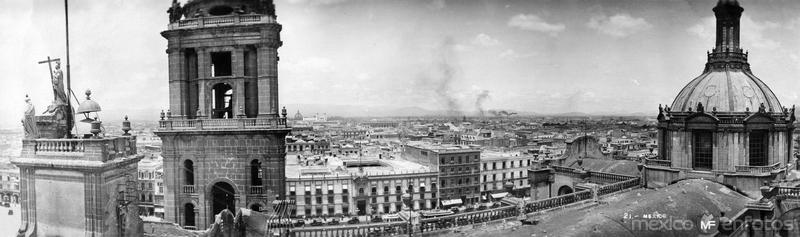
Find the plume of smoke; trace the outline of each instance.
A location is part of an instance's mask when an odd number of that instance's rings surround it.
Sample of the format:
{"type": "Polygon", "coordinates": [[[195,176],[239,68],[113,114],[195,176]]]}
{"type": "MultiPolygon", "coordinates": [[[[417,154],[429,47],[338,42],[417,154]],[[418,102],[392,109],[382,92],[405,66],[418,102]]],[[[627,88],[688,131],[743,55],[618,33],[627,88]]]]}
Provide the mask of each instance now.
{"type": "Polygon", "coordinates": [[[478,95],[475,102],[475,106],[478,112],[480,117],[482,117],[485,115],[485,111],[483,107],[483,103],[488,99],[490,98],[490,92],[487,90],[482,90],[478,95]]]}
{"type": "Polygon", "coordinates": [[[455,72],[452,61],[453,61],[453,48],[455,45],[454,41],[451,37],[447,37],[436,51],[438,58],[436,64],[436,71],[438,75],[434,80],[436,94],[444,105],[448,116],[453,116],[461,114],[457,101],[451,93],[451,87],[455,72]]]}

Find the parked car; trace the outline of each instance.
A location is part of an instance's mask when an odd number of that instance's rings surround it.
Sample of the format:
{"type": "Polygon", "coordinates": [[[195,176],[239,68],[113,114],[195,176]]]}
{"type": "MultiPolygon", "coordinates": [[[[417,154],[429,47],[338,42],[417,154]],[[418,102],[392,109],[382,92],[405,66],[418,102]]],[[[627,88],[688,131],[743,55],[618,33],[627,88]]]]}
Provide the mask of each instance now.
{"type": "Polygon", "coordinates": [[[358,224],[360,222],[358,218],[356,217],[351,217],[350,220],[347,221],[348,224],[358,224]]]}
{"type": "Polygon", "coordinates": [[[337,219],[332,219],[326,224],[329,225],[336,225],[340,224],[340,221],[337,219]]]}
{"type": "Polygon", "coordinates": [[[381,216],[376,216],[378,215],[374,216],[371,218],[371,222],[375,223],[380,222],[384,221],[383,220],[381,216]]]}
{"type": "Polygon", "coordinates": [[[296,221],[294,225],[296,227],[303,227],[301,226],[305,225],[305,221],[301,219],[300,219],[296,221]]]}
{"type": "Polygon", "coordinates": [[[313,226],[320,226],[324,225],[324,222],[320,221],[321,220],[314,219],[310,225],[313,226]]]}

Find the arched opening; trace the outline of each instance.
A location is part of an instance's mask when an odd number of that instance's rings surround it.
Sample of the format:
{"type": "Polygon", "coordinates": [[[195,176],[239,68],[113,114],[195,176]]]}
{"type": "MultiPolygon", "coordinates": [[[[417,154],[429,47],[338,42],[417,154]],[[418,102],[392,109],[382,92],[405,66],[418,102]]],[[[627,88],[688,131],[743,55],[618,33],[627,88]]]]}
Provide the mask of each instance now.
{"type": "Polygon", "coordinates": [[[251,162],[251,185],[254,186],[261,186],[263,177],[262,176],[261,162],[258,160],[254,160],[252,161],[251,162]]]}
{"type": "Polygon", "coordinates": [[[768,142],[767,131],[763,130],[754,130],[749,133],[749,166],[764,166],[768,165],[768,158],[767,154],[768,148],[768,142]]]}
{"type": "Polygon", "coordinates": [[[231,86],[227,84],[223,83],[219,83],[212,87],[212,95],[213,93],[212,102],[213,108],[212,112],[213,114],[212,118],[233,118],[231,105],[232,106],[233,91],[231,86]]]}
{"type": "Polygon", "coordinates": [[[260,204],[256,203],[255,203],[250,206],[250,209],[254,211],[261,212],[262,210],[262,208],[260,204]]]}
{"type": "Polygon", "coordinates": [[[184,163],[184,180],[185,180],[184,184],[187,185],[194,185],[194,171],[193,162],[190,160],[185,160],[184,163]]]}
{"type": "Polygon", "coordinates": [[[571,187],[567,186],[563,186],[558,189],[558,196],[564,195],[568,194],[573,193],[573,189],[571,187]]]}
{"type": "Polygon", "coordinates": [[[218,182],[213,185],[211,189],[212,211],[212,217],[220,212],[225,209],[228,209],[231,213],[235,213],[235,191],[233,187],[229,184],[225,182],[218,182]]]}
{"type": "Polygon", "coordinates": [[[186,203],[184,207],[184,226],[189,226],[193,227],[196,226],[195,221],[195,212],[194,210],[195,206],[191,203],[186,203]]]}

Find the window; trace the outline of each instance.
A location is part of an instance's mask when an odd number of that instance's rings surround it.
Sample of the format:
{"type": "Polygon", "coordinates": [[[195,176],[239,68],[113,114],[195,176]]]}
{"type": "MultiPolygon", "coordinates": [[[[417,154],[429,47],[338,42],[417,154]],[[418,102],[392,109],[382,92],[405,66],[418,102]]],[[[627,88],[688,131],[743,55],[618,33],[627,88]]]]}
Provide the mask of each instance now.
{"type": "Polygon", "coordinates": [[[334,197],[332,196],[328,196],[328,204],[333,204],[334,202],[334,197]]]}
{"type": "Polygon", "coordinates": [[[749,135],[749,166],[764,166],[768,165],[768,159],[767,155],[768,143],[767,132],[763,131],[752,131],[749,135]]]}
{"type": "Polygon", "coordinates": [[[334,208],[332,207],[328,207],[328,215],[333,215],[334,213],[334,208]]]}
{"type": "Polygon", "coordinates": [[[483,175],[483,182],[487,182],[487,175],[483,175]]]}
{"type": "Polygon", "coordinates": [[[262,184],[262,177],[261,162],[258,160],[252,160],[250,166],[251,164],[251,177],[251,185],[256,186],[261,186],[262,184]]]}
{"type": "Polygon", "coordinates": [[[693,137],[693,165],[694,169],[707,170],[712,170],[713,154],[713,133],[710,131],[693,131],[694,136],[693,137]]]}
{"type": "Polygon", "coordinates": [[[385,195],[389,194],[389,188],[388,186],[384,186],[383,193],[385,195]]]}
{"type": "Polygon", "coordinates": [[[318,195],[322,195],[322,186],[319,186],[319,185],[315,187],[315,194],[318,195]]]}
{"type": "MultiPolygon", "coordinates": [[[[342,203],[346,204],[349,203],[349,197],[346,195],[342,195],[342,203]]],[[[347,213],[346,211],[345,213],[347,213]]]]}
{"type": "Polygon", "coordinates": [[[349,214],[349,207],[345,206],[342,207],[342,212],[345,214],[349,214]]]}
{"type": "Polygon", "coordinates": [[[322,204],[322,197],[318,196],[316,198],[316,204],[322,204]]]}
{"type": "Polygon", "coordinates": [[[231,52],[210,52],[211,64],[211,69],[212,77],[227,76],[232,76],[231,63],[231,52]]]}
{"type": "Polygon", "coordinates": [[[289,194],[291,196],[295,196],[296,194],[295,187],[290,187],[289,190],[290,191],[289,194]]]}
{"type": "Polygon", "coordinates": [[[333,185],[328,185],[328,195],[333,195],[334,193],[334,189],[333,185]]]}
{"type": "Polygon", "coordinates": [[[193,162],[190,160],[185,160],[184,163],[184,184],[187,185],[194,185],[194,171],[193,162]]]}
{"type": "Polygon", "coordinates": [[[487,163],[483,163],[483,170],[487,170],[487,163]]]}
{"type": "Polygon", "coordinates": [[[191,203],[186,203],[184,207],[184,226],[195,226],[195,216],[194,205],[191,203]]]}
{"type": "Polygon", "coordinates": [[[306,196],[310,196],[311,194],[311,187],[309,186],[305,186],[305,190],[304,191],[306,192],[304,192],[306,196]]]}
{"type": "Polygon", "coordinates": [[[344,194],[348,194],[348,186],[349,185],[345,184],[343,185],[342,186],[342,193],[344,194]]]}

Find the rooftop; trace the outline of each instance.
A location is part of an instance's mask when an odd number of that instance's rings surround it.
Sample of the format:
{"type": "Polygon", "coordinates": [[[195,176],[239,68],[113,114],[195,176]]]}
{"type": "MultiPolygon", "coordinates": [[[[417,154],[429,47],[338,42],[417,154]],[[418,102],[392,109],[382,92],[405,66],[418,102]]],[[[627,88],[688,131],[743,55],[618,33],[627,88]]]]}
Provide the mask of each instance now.
{"type": "Polygon", "coordinates": [[[476,146],[463,145],[445,144],[434,144],[426,142],[421,142],[413,141],[406,144],[406,146],[433,151],[438,153],[461,152],[478,152],[481,150],[476,146]]]}
{"type": "Polygon", "coordinates": [[[359,175],[359,169],[363,169],[364,174],[373,175],[389,175],[415,173],[434,172],[430,167],[411,161],[399,158],[391,159],[378,159],[377,157],[345,158],[326,156],[311,156],[299,159],[293,155],[287,155],[286,165],[285,169],[286,177],[291,178],[303,178],[321,176],[342,176],[359,175]],[[309,165],[304,166],[305,161],[308,161],[309,165]],[[327,164],[324,160],[327,159],[327,164]]]}

